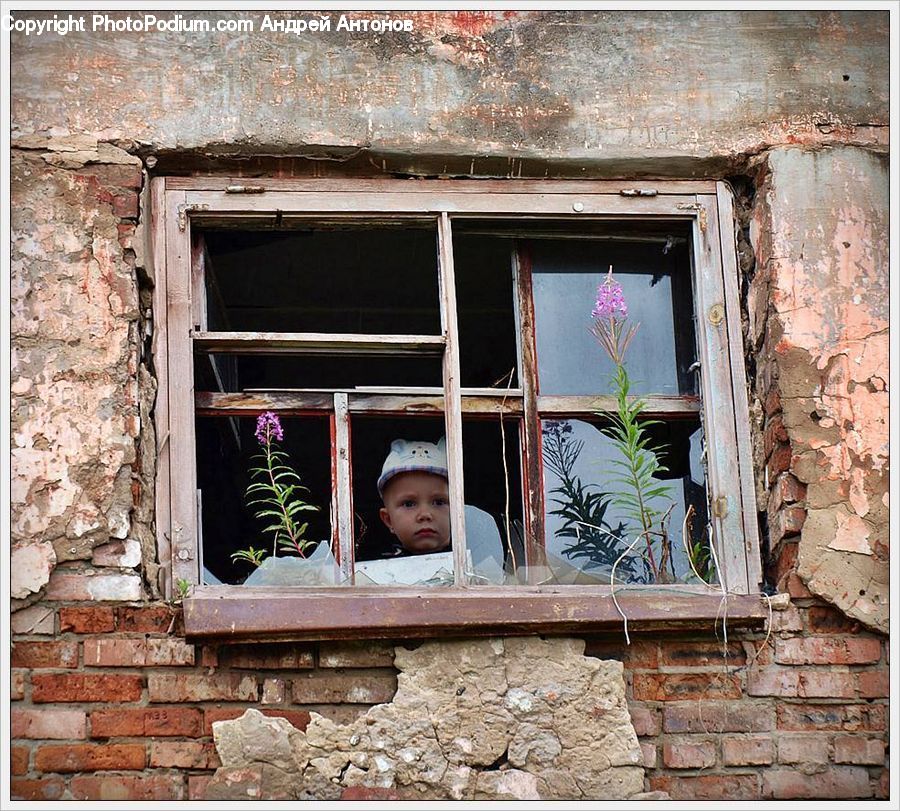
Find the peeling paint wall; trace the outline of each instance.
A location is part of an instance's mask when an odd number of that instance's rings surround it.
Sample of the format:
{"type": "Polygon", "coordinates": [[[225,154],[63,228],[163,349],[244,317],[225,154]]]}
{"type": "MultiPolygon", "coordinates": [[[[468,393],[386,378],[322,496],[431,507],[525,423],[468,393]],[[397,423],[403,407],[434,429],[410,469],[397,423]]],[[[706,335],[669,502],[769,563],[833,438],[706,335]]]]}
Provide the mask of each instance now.
{"type": "Polygon", "coordinates": [[[765,475],[793,477],[805,490],[806,515],[787,519],[775,512],[776,520],[799,522],[798,573],[809,589],[852,617],[886,632],[888,627],[889,534],[888,515],[888,167],[885,159],[859,150],[842,148],[819,151],[776,149],[767,156],[768,174],[759,194],[750,233],[756,243],[758,271],[750,291],[751,332],[762,346],[757,383],[759,397],[777,399],[781,410],[769,416],[769,430],[778,433],[779,454],[772,454],[765,475]]]}
{"type": "MultiPolygon", "coordinates": [[[[160,600],[154,525],[155,437],[149,225],[145,200],[148,173],[215,171],[332,176],[741,177],[739,257],[744,280],[745,330],[764,565],[777,594],[771,630],[730,632],[726,647],[714,632],[636,634],[628,647],[618,634],[588,640],[588,655],[622,661],[627,705],[641,751],[645,788],[679,799],[887,798],[887,258],[888,14],[880,11],[709,11],[705,12],[410,12],[412,33],[263,34],[101,33],[12,37],[12,604],[13,795],[27,799],[202,799],[220,762],[211,726],[256,707],[305,731],[314,711],[338,725],[353,725],[374,705],[390,702],[398,685],[392,646],[370,642],[238,646],[186,643],[179,608],[160,600]]],[[[192,12],[198,18],[253,17],[259,27],[264,14],[192,12]]]]}

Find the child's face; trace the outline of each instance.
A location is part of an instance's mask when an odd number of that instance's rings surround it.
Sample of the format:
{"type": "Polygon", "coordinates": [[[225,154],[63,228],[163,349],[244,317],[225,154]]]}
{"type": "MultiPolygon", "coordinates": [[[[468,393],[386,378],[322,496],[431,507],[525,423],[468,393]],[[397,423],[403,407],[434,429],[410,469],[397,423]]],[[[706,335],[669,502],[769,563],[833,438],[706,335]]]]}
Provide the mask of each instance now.
{"type": "Polygon", "coordinates": [[[423,554],[445,550],[450,544],[450,524],[448,482],[441,476],[420,471],[400,473],[388,482],[383,493],[384,506],[380,511],[380,516],[388,528],[395,534],[406,551],[415,554],[423,554]]]}

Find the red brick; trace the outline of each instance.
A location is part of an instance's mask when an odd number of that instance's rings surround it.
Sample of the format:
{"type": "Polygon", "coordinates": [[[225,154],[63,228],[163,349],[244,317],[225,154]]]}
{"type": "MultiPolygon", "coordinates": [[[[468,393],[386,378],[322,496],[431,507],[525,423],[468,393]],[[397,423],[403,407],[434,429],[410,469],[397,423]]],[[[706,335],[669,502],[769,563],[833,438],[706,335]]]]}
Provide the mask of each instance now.
{"type": "Polygon", "coordinates": [[[768,458],[767,465],[769,480],[774,480],[777,476],[790,470],[792,461],[792,449],[790,444],[778,443],[768,458]]]}
{"type": "Polygon", "coordinates": [[[822,670],[801,670],[799,674],[798,696],[810,698],[856,698],[856,682],[855,675],[851,673],[822,670]]]}
{"type": "Polygon", "coordinates": [[[757,765],[768,765],[774,761],[774,744],[771,737],[731,737],[722,739],[722,747],[723,765],[728,766],[757,765]]]}
{"type": "Polygon", "coordinates": [[[221,764],[214,744],[190,741],[153,741],[150,746],[150,767],[165,768],[196,769],[217,769],[221,764]]]}
{"type": "Polygon", "coordinates": [[[24,699],[25,681],[25,672],[21,670],[14,670],[11,671],[10,688],[11,690],[10,701],[16,701],[24,699]]]}
{"type": "Polygon", "coordinates": [[[845,635],[858,633],[860,626],[858,622],[849,618],[841,612],[829,606],[812,606],[806,611],[807,617],[807,626],[810,632],[816,634],[840,634],[845,635]]]}
{"type": "Polygon", "coordinates": [[[142,677],[138,675],[119,675],[50,674],[32,676],[32,699],[35,703],[52,702],[125,702],[140,700],[142,691],[142,677]]]}
{"type": "Polygon", "coordinates": [[[101,607],[63,607],[59,608],[60,626],[60,632],[72,632],[80,634],[111,632],[115,630],[115,617],[112,607],[103,606],[101,607]]]}
{"type": "Polygon", "coordinates": [[[764,453],[767,458],[774,449],[777,443],[788,443],[789,439],[788,434],[783,422],[783,418],[781,414],[775,414],[767,419],[763,434],[763,443],[764,453]]]}
{"type": "Polygon", "coordinates": [[[320,643],[319,649],[318,666],[324,668],[392,667],[394,662],[394,646],[388,643],[366,641],[364,642],[326,642],[320,643]]]}
{"type": "Polygon", "coordinates": [[[237,673],[222,673],[211,675],[200,673],[149,673],[148,678],[149,698],[151,702],[172,702],[231,701],[258,701],[259,685],[256,677],[237,673]]]}
{"type": "Polygon", "coordinates": [[[790,573],[796,570],[799,544],[796,540],[786,540],[778,546],[775,552],[775,557],[774,566],[772,566],[770,576],[773,582],[779,583],[790,573]]]}
{"type": "Polygon", "coordinates": [[[334,703],[351,703],[374,704],[392,701],[396,691],[397,683],[396,673],[370,670],[353,672],[317,672],[301,675],[294,679],[292,685],[293,702],[301,704],[334,703]]]}
{"type": "Polygon", "coordinates": [[[781,410],[781,406],[780,391],[777,386],[773,385],[769,390],[766,395],[764,403],[764,410],[767,416],[770,416],[781,410]]]}
{"type": "Polygon", "coordinates": [[[214,775],[188,775],[188,800],[204,800],[206,796],[206,791],[209,783],[214,775]]]}
{"type": "Polygon", "coordinates": [[[817,733],[802,736],[778,736],[778,759],[780,763],[789,764],[824,763],[829,762],[829,740],[817,733]]]}
{"type": "Polygon", "coordinates": [[[38,779],[14,779],[10,780],[11,799],[16,799],[37,801],[46,800],[60,800],[65,789],[65,785],[62,779],[58,777],[51,777],[38,779]]]}
{"type": "Polygon", "coordinates": [[[663,640],[660,645],[660,665],[676,668],[739,666],[746,664],[746,656],[739,643],[730,643],[726,648],[721,642],[692,640],[663,640]]]}
{"type": "Polygon", "coordinates": [[[886,720],[885,706],[876,704],[843,705],[835,704],[779,704],[776,709],[778,730],[803,731],[884,731],[886,720]]]}
{"type": "Polygon", "coordinates": [[[104,775],[80,776],[72,778],[69,788],[75,800],[110,800],[122,802],[180,800],[184,798],[185,789],[183,776],[175,774],[168,773],[161,775],[143,775],[139,776],[121,775],[104,775]]]}
{"type": "Polygon", "coordinates": [[[177,638],[157,638],[149,637],[147,641],[146,666],[193,666],[195,662],[195,646],[177,638]]]}
{"type": "Polygon", "coordinates": [[[133,638],[113,637],[103,638],[88,638],[84,642],[84,667],[97,666],[116,666],[137,667],[145,665],[146,653],[146,640],[141,638],[133,638]]]}
{"type": "Polygon", "coordinates": [[[261,704],[280,704],[284,703],[286,695],[286,683],[284,679],[272,678],[265,678],[263,685],[261,699],[261,704]]]}
{"type": "Polygon", "coordinates": [[[38,747],[35,753],[35,770],[47,773],[66,773],[107,770],[140,770],[146,767],[146,750],[143,744],[78,744],[74,745],[47,745],[38,747]]]}
{"type": "Polygon", "coordinates": [[[287,669],[292,670],[313,668],[315,664],[312,646],[285,643],[281,644],[247,645],[229,646],[220,650],[219,658],[223,665],[227,665],[233,668],[256,669],[287,669]]]}
{"type": "Polygon", "coordinates": [[[773,632],[782,635],[793,634],[801,632],[804,630],[803,620],[800,612],[794,605],[789,605],[783,610],[778,610],[773,612],[772,624],[771,627],[773,632]]]}
{"type": "Polygon", "coordinates": [[[724,775],[676,776],[664,774],[649,777],[649,790],[667,792],[673,800],[688,800],[692,802],[707,800],[726,800],[730,801],[753,800],[760,798],[759,778],[757,774],[739,775],[728,774],[724,775]]]}
{"type": "Polygon", "coordinates": [[[142,167],[138,164],[94,164],[78,169],[78,176],[92,176],[97,178],[104,186],[137,189],[142,186],[142,167]]]}
{"type": "Polygon", "coordinates": [[[767,732],[775,729],[775,708],[769,703],[753,703],[746,701],[732,703],[722,702],[702,702],[692,701],[666,706],[663,710],[663,728],[666,733],[712,733],[735,732],[767,732]]]}
{"type": "Polygon", "coordinates": [[[805,500],[807,493],[807,486],[790,473],[785,473],[778,477],[772,489],[770,497],[770,510],[777,511],[783,504],[787,504],[801,502],[805,500]]]}
{"type": "Polygon", "coordinates": [[[873,638],[848,638],[806,637],[801,638],[775,639],[775,661],[781,664],[824,664],[828,665],[849,664],[868,664],[880,661],[882,648],[880,640],[873,638]]]}
{"type": "Polygon", "coordinates": [[[45,642],[21,641],[15,643],[11,652],[11,663],[12,667],[31,668],[76,668],[78,664],[78,642],[59,641],[45,642]]]}
{"type": "Polygon", "coordinates": [[[86,739],[86,713],[80,710],[32,709],[14,709],[11,713],[11,737],[19,739],[86,739]]]}
{"type": "MultiPolygon", "coordinates": [[[[204,711],[204,717],[203,736],[212,735],[212,723],[217,721],[232,720],[243,715],[247,708],[241,707],[227,706],[229,707],[207,707],[204,711]]],[[[284,718],[295,727],[304,732],[310,722],[310,712],[305,710],[292,710],[263,707],[254,707],[266,716],[284,718]]]]}
{"type": "Polygon", "coordinates": [[[885,755],[885,745],[882,740],[855,736],[836,736],[834,740],[834,763],[840,763],[853,764],[884,765],[885,755]]]}
{"type": "Polygon", "coordinates": [[[151,708],[122,708],[114,710],[97,710],[91,713],[91,737],[96,738],[125,737],[199,737],[202,733],[203,713],[200,709],[188,707],[153,707],[151,708]]]}
{"type": "Polygon", "coordinates": [[[178,633],[180,615],[176,608],[166,605],[156,605],[143,607],[121,606],[116,608],[117,626],[120,631],[147,633],[178,633]]]}
{"type": "Polygon", "coordinates": [[[813,597],[812,593],[808,589],[796,572],[792,572],[787,575],[786,588],[792,599],[805,599],[813,597]]]}
{"type": "Polygon", "coordinates": [[[654,743],[641,741],[639,742],[642,755],[642,763],[644,768],[655,769],[657,765],[657,748],[654,743]]]}
{"type": "Polygon", "coordinates": [[[775,513],[769,524],[769,542],[774,546],[780,542],[783,538],[796,536],[800,534],[807,515],[805,508],[795,506],[783,507],[775,513]]]}
{"type": "Polygon", "coordinates": [[[656,640],[634,639],[629,646],[622,638],[618,637],[614,639],[602,638],[586,639],[585,655],[602,659],[614,659],[623,662],[628,670],[655,669],[659,667],[659,652],[656,640]]]}
{"type": "Polygon", "coordinates": [[[219,666],[218,651],[217,647],[209,645],[202,645],[200,652],[200,659],[199,664],[203,667],[212,667],[214,668],[219,666]]]}
{"type": "Polygon", "coordinates": [[[809,775],[793,769],[787,770],[767,770],[763,772],[763,795],[767,798],[790,800],[797,799],[815,799],[832,800],[871,797],[873,792],[869,782],[868,772],[865,768],[849,766],[835,766],[824,771],[809,775]]]}
{"type": "Polygon", "coordinates": [[[139,209],[138,197],[135,192],[128,192],[113,196],[113,215],[124,218],[137,218],[139,209]]]}
{"type": "Polygon", "coordinates": [[[661,721],[660,714],[657,710],[641,706],[630,705],[629,710],[632,722],[635,732],[638,736],[655,736],[659,734],[661,730],[661,721]]]}
{"type": "Polygon", "coordinates": [[[52,601],[113,601],[138,600],[142,598],[143,592],[141,577],[134,573],[118,572],[100,569],[76,570],[64,570],[58,569],[51,574],[45,595],[46,599],[52,601]]]}
{"type": "Polygon", "coordinates": [[[708,768],[714,766],[716,761],[716,747],[713,741],[666,740],[662,746],[663,762],[668,768],[679,769],[695,769],[708,768]]]}
{"type": "Polygon", "coordinates": [[[890,672],[886,669],[870,670],[857,673],[857,684],[860,697],[865,698],[880,698],[889,696],[890,684],[890,672]]]}
{"type": "Polygon", "coordinates": [[[676,674],[633,674],[633,696],[635,700],[667,701],[678,700],[703,700],[729,698],[740,698],[742,694],[740,676],[715,673],[676,674]]]}
{"type": "Polygon", "coordinates": [[[17,776],[27,774],[29,770],[29,765],[30,749],[25,746],[12,746],[10,750],[11,761],[10,762],[10,774],[17,776]]]}

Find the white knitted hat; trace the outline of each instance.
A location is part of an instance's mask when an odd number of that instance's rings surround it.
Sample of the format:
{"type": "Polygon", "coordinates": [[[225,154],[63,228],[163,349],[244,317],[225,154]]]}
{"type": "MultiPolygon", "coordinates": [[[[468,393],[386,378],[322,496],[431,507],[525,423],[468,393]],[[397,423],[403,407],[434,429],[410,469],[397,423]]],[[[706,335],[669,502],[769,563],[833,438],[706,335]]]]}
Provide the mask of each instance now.
{"type": "Polygon", "coordinates": [[[380,477],[377,482],[378,494],[383,496],[383,490],[389,480],[400,473],[418,471],[430,473],[448,478],[448,473],[445,438],[443,437],[436,443],[432,443],[420,441],[410,441],[399,439],[392,442],[391,449],[383,465],[380,477]]]}

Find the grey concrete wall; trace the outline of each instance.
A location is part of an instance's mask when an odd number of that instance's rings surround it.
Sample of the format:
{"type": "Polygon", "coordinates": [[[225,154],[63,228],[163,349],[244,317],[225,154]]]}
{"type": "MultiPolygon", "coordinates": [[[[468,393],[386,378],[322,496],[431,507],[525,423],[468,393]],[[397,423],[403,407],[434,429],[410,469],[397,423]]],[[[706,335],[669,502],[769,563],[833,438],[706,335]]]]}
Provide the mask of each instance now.
{"type": "MultiPolygon", "coordinates": [[[[413,20],[413,32],[382,33],[335,31],[341,13],[331,13],[333,31],[297,34],[260,31],[265,13],[183,12],[184,18],[250,18],[254,34],[77,32],[12,37],[12,136],[89,134],[152,151],[197,150],[216,153],[351,154],[360,147],[379,155],[452,156],[450,171],[522,173],[524,166],[478,161],[488,156],[567,163],[565,173],[639,171],[678,175],[722,169],[731,158],[776,144],[841,142],[884,146],[887,140],[889,43],[887,11],[772,11],[396,12],[393,17],[413,20]]],[[[272,18],[318,19],[320,13],[280,12],[272,18]]],[[[384,18],[371,12],[356,18],[384,18]]]]}

